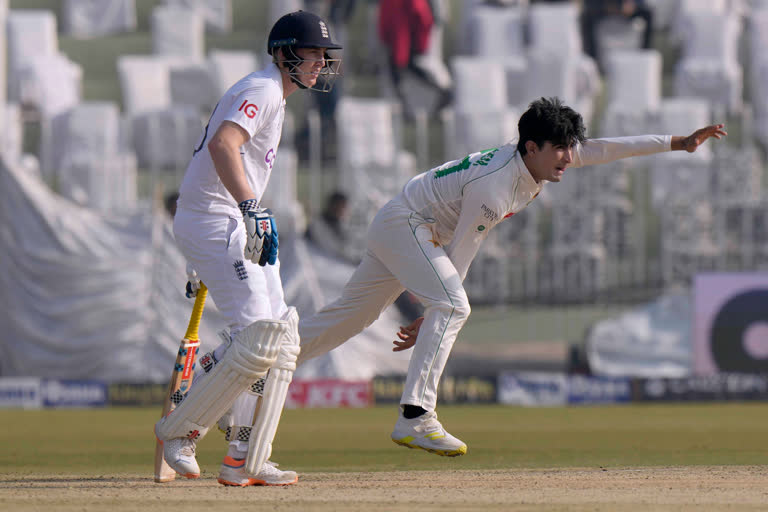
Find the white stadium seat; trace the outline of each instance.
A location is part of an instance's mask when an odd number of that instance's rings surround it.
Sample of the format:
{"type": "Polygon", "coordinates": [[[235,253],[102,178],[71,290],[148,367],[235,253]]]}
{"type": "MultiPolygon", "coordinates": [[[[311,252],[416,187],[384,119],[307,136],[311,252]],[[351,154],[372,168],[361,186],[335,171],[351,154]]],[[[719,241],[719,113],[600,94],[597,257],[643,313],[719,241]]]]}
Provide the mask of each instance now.
{"type": "Polygon", "coordinates": [[[63,33],[78,39],[90,39],[118,33],[135,31],[137,27],[136,7],[135,0],[64,0],[62,5],[63,33]]]}
{"type": "Polygon", "coordinates": [[[497,111],[503,109],[507,106],[507,94],[505,70],[501,60],[494,58],[462,57],[453,57],[450,61],[450,65],[454,79],[454,91],[453,108],[458,111],[497,111]]]}
{"type": "Polygon", "coordinates": [[[232,7],[231,0],[164,0],[164,4],[177,6],[191,10],[196,10],[201,13],[205,24],[205,30],[212,33],[223,34],[231,32],[232,28],[232,7]]]}
{"type": "Polygon", "coordinates": [[[634,135],[640,133],[649,133],[653,115],[658,112],[661,100],[662,70],[662,61],[661,54],[655,50],[616,51],[609,55],[606,62],[606,79],[607,101],[601,132],[606,136],[634,135]]]}
{"type": "Polygon", "coordinates": [[[471,40],[472,54],[483,57],[505,57],[517,54],[524,54],[525,47],[524,41],[525,11],[521,8],[478,5],[471,14],[471,27],[469,31],[469,36],[471,40]]]}
{"type": "Polygon", "coordinates": [[[582,43],[578,18],[579,14],[579,6],[575,3],[536,3],[530,6],[528,21],[530,36],[530,47],[534,49],[551,51],[566,56],[573,56],[582,54],[582,43]]]}
{"type": "Polygon", "coordinates": [[[117,60],[117,68],[121,87],[123,107],[125,112],[131,114],[136,114],[148,111],[168,108],[171,104],[170,75],[170,64],[167,59],[149,55],[121,55],[117,60]]]}
{"type": "Polygon", "coordinates": [[[153,9],[151,17],[151,25],[153,53],[159,55],[184,57],[201,63],[205,55],[205,23],[202,12],[192,9],[171,5],[162,5],[153,9]]]}
{"type": "Polygon", "coordinates": [[[8,100],[13,101],[21,101],[22,94],[19,81],[20,72],[25,68],[33,57],[51,57],[59,53],[56,18],[52,11],[44,10],[23,10],[11,9],[8,13],[7,25],[8,77],[8,100]]]}
{"type": "Polygon", "coordinates": [[[212,49],[209,53],[208,58],[208,65],[216,96],[221,97],[232,85],[245,76],[259,68],[259,60],[254,53],[249,51],[212,49]]]}
{"type": "Polygon", "coordinates": [[[708,100],[718,113],[739,113],[742,107],[743,73],[738,57],[738,45],[741,29],[741,19],[733,13],[720,14],[709,12],[699,12],[688,16],[689,29],[683,42],[682,58],[677,62],[675,73],[675,91],[677,96],[694,96],[708,100]]]}

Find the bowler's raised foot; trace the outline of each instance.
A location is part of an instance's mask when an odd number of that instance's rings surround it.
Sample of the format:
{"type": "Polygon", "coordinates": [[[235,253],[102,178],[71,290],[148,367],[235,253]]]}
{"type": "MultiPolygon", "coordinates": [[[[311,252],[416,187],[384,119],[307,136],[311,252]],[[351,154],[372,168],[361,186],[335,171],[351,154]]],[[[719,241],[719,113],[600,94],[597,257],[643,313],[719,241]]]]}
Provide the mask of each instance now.
{"type": "Polygon", "coordinates": [[[218,481],[221,484],[227,486],[284,486],[297,483],[298,479],[297,473],[293,471],[282,471],[277,468],[277,464],[267,460],[262,466],[261,471],[255,477],[248,474],[245,470],[245,459],[234,458],[230,456],[226,456],[221,466],[218,481]]]}
{"type": "Polygon", "coordinates": [[[438,420],[436,413],[430,411],[412,419],[405,418],[401,413],[390,438],[397,444],[414,449],[420,449],[443,456],[456,457],[467,453],[467,445],[447,432],[438,420]]]}

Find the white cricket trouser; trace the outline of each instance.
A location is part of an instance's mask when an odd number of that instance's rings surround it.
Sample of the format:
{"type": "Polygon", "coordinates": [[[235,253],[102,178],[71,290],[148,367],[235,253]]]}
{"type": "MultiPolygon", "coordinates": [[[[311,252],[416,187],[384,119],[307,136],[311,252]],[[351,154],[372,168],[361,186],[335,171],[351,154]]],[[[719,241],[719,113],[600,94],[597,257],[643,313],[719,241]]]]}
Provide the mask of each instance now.
{"type": "Polygon", "coordinates": [[[311,316],[300,321],[299,332],[302,342],[299,363],[327,352],[340,345],[369,325],[406,289],[419,298],[425,308],[424,319],[410,359],[407,379],[400,403],[420,406],[429,411],[435,409],[439,381],[457,335],[470,313],[470,306],[458,272],[442,247],[432,242],[432,232],[426,220],[394,199],[381,209],[369,227],[367,252],[343,290],[340,298],[311,316]]]}
{"type": "MultiPolygon", "coordinates": [[[[174,219],[174,235],[179,248],[208,289],[211,297],[226,319],[232,336],[257,320],[278,319],[287,311],[279,271],[279,263],[262,267],[244,258],[245,230],[242,218],[196,212],[179,208],[174,219]]],[[[244,392],[236,400],[232,410],[235,425],[250,426],[253,421],[253,413],[258,397],[244,392]]],[[[232,441],[242,451],[247,450],[247,442],[232,441]]],[[[215,350],[216,357],[220,359],[226,346],[221,346],[215,350]]]]}
{"type": "Polygon", "coordinates": [[[197,272],[202,282],[206,285],[213,300],[226,319],[233,335],[257,320],[278,319],[287,311],[279,271],[279,263],[262,267],[244,258],[245,228],[242,219],[223,215],[214,215],[179,209],[174,219],[174,234],[178,246],[188,261],[197,272]]]}

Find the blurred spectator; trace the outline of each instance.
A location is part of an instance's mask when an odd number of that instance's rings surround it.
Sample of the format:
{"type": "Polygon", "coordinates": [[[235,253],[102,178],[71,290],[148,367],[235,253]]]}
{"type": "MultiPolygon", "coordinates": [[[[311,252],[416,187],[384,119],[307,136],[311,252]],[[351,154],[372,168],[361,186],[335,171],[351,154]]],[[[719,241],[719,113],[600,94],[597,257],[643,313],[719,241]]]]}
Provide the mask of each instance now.
{"type": "Polygon", "coordinates": [[[340,191],[334,191],[327,199],[321,215],[310,221],[306,233],[306,238],[328,254],[334,256],[351,263],[357,263],[358,261],[350,257],[347,251],[349,235],[344,222],[348,213],[348,197],[340,191]]]}
{"type": "Polygon", "coordinates": [[[586,53],[598,61],[596,32],[599,24],[603,19],[610,17],[621,17],[629,21],[638,18],[645,20],[645,25],[642,42],[642,48],[647,49],[651,48],[651,39],[653,28],[653,15],[651,9],[645,4],[645,0],[583,0],[583,6],[581,18],[581,29],[585,54],[586,53]]]}
{"type": "Polygon", "coordinates": [[[439,97],[434,110],[439,111],[451,103],[452,96],[450,75],[444,62],[429,54],[430,37],[434,28],[443,22],[442,13],[438,8],[444,5],[438,0],[381,0],[379,8],[379,37],[388,52],[391,76],[396,93],[402,104],[406,106],[402,81],[405,73],[410,72],[417,78],[437,92],[439,97]]]}

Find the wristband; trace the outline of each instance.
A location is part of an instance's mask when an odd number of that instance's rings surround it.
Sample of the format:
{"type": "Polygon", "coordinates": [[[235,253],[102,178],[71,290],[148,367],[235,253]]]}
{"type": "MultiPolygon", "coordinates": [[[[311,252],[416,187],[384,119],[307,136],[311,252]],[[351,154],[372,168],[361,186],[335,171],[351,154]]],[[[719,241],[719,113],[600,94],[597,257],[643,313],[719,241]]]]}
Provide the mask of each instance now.
{"type": "Polygon", "coordinates": [[[248,211],[254,210],[258,208],[258,201],[255,199],[250,199],[242,201],[237,205],[244,216],[248,211]]]}

